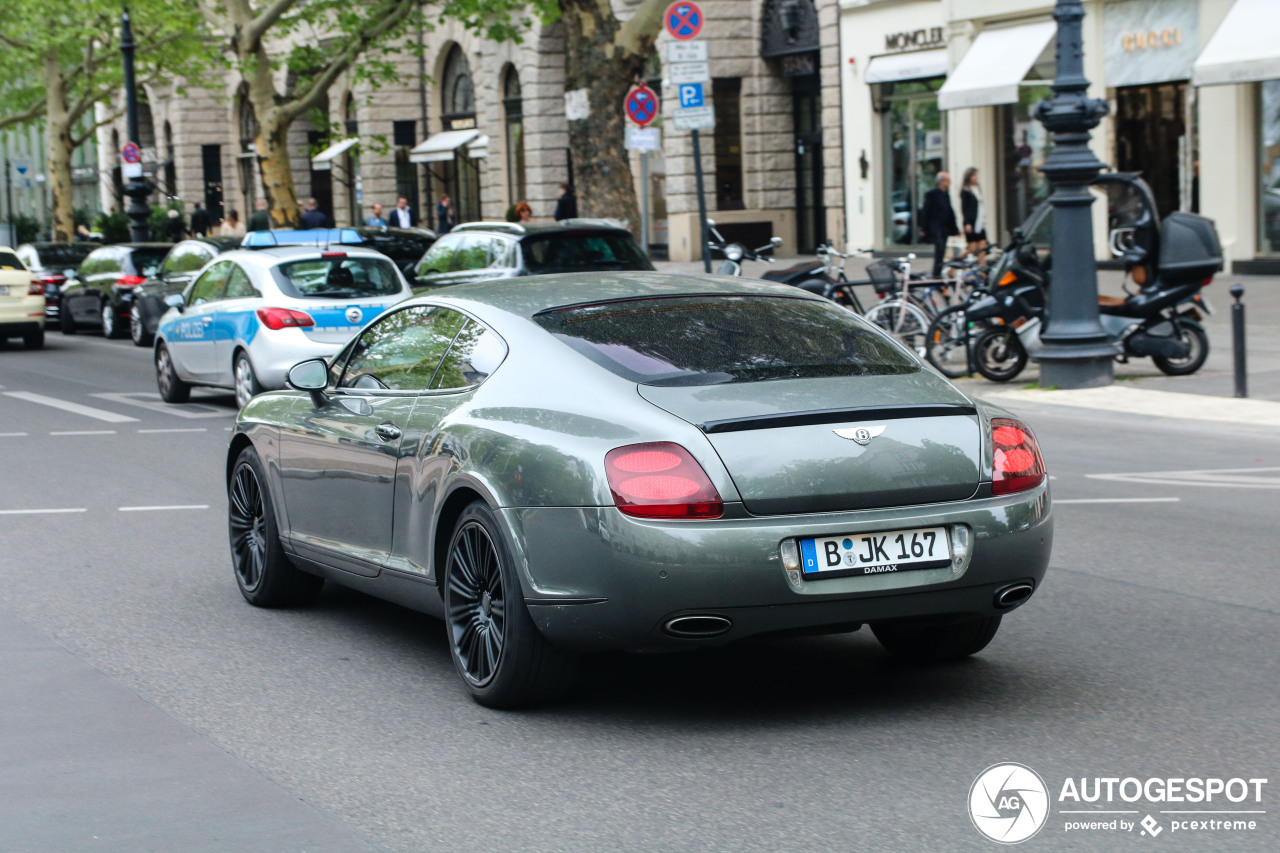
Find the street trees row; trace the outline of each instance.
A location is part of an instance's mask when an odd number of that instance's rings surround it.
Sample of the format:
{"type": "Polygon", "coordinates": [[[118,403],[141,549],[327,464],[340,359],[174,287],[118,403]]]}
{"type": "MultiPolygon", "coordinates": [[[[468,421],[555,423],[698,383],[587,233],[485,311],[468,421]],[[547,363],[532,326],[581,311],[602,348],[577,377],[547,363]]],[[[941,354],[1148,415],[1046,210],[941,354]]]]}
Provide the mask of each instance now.
{"type": "MultiPolygon", "coordinates": [[[[623,98],[649,62],[668,0],[643,0],[626,22],[619,20],[608,0],[373,0],[356,4],[346,0],[132,0],[138,82],[195,86],[219,79],[228,64],[240,73],[259,129],[255,145],[264,190],[275,227],[296,226],[300,212],[286,139],[293,122],[324,104],[328,90],[343,74],[373,89],[397,76],[391,52],[422,49],[404,37],[413,26],[431,29],[437,21],[452,20],[492,41],[519,41],[536,17],[547,23],[562,17],[566,28],[566,89],[587,95],[587,114],[569,121],[570,146],[577,169],[579,205],[583,215],[640,221],[624,139],[623,98]]],[[[45,0],[9,0],[10,12],[0,42],[0,130],[42,120],[46,126],[47,167],[53,202],[53,239],[73,240],[72,155],[99,127],[120,117],[123,102],[118,30],[120,7],[112,0],[81,0],[63,14],[51,16],[45,0]]]]}

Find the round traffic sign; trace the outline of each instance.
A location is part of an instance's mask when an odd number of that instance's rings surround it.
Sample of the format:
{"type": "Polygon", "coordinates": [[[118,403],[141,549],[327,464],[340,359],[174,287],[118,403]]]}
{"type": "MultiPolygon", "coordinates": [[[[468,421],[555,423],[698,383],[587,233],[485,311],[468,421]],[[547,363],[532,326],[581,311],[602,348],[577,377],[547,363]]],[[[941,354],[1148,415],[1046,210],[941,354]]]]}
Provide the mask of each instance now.
{"type": "Polygon", "coordinates": [[[664,15],[664,24],[667,31],[672,37],[678,40],[689,40],[697,37],[703,27],[704,17],[699,5],[691,2],[682,2],[678,1],[670,5],[664,15]]]}
{"type": "Polygon", "coordinates": [[[658,101],[656,93],[646,85],[640,84],[629,92],[625,101],[625,109],[628,116],[632,121],[641,127],[645,127],[655,119],[658,111],[658,101]]]}
{"type": "Polygon", "coordinates": [[[125,143],[122,147],[121,152],[122,159],[127,163],[135,164],[140,162],[140,150],[138,145],[134,142],[130,141],[125,143]]]}

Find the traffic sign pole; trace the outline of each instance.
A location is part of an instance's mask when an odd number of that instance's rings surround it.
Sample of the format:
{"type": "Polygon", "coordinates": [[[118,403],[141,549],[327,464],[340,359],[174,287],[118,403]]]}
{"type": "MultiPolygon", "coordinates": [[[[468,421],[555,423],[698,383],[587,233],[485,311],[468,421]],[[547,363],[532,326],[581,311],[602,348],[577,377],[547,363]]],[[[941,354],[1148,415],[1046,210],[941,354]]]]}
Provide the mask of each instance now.
{"type": "MultiPolygon", "coordinates": [[[[674,114],[675,129],[690,129],[695,170],[701,249],[705,273],[711,273],[705,192],[701,156],[699,127],[714,127],[714,117],[704,105],[702,84],[709,76],[704,43],[700,48],[691,44],[686,48],[672,51],[683,60],[677,64],[685,66],[678,72],[671,63],[677,62],[668,54],[672,82],[678,81],[679,105],[674,114]],[[690,120],[681,128],[681,113],[690,110],[685,114],[690,120]]],[[[664,26],[668,34],[678,42],[689,42],[698,37],[706,18],[697,3],[678,0],[669,6],[663,16],[664,26]]]]}
{"type": "Polygon", "coordinates": [[[701,158],[699,131],[695,129],[691,131],[693,155],[694,160],[701,242],[701,251],[704,263],[704,272],[711,273],[711,264],[708,246],[709,238],[706,209],[703,172],[701,158]]]}

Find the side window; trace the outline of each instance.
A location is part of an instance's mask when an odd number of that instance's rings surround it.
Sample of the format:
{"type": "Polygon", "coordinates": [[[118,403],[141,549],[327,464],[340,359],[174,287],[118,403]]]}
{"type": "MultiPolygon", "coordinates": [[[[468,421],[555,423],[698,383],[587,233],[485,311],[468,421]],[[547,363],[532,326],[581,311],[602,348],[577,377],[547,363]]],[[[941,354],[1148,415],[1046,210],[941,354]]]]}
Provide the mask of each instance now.
{"type": "Polygon", "coordinates": [[[467,318],[457,312],[434,306],[415,306],[394,313],[375,322],[361,335],[344,370],[339,387],[374,390],[411,391],[428,389],[439,363],[467,318]]]}
{"type": "Polygon", "coordinates": [[[100,259],[100,263],[94,272],[118,272],[122,270],[124,258],[124,251],[116,249],[104,252],[100,259]]]}
{"type": "Polygon", "coordinates": [[[469,320],[458,334],[436,373],[430,388],[443,390],[473,386],[483,381],[496,369],[506,356],[507,347],[500,337],[484,325],[473,320],[469,320]]]}
{"type": "Polygon", "coordinates": [[[28,270],[35,270],[40,268],[38,257],[33,249],[27,248],[19,248],[16,253],[19,259],[28,270]]]}
{"type": "Polygon", "coordinates": [[[454,257],[452,271],[467,271],[484,269],[488,264],[488,250],[491,239],[488,235],[468,234],[454,257]]]}
{"type": "Polygon", "coordinates": [[[81,277],[94,274],[100,267],[101,254],[96,249],[83,261],[78,270],[78,275],[81,277]]]}
{"type": "Polygon", "coordinates": [[[224,287],[233,265],[230,261],[225,261],[213,265],[193,283],[187,304],[194,307],[221,298],[224,287]]]}
{"type": "Polygon", "coordinates": [[[213,252],[200,243],[182,243],[175,247],[164,261],[163,275],[187,273],[197,270],[214,257],[213,252]]]}
{"type": "Polygon", "coordinates": [[[494,237],[490,247],[489,268],[500,269],[508,269],[516,266],[515,257],[515,241],[500,237],[494,237]]]}
{"type": "Polygon", "coordinates": [[[225,295],[226,299],[254,297],[261,295],[253,285],[248,275],[241,267],[233,264],[228,280],[225,295]]]}
{"type": "Polygon", "coordinates": [[[451,268],[453,256],[459,244],[459,237],[454,237],[450,235],[441,238],[431,247],[417,264],[416,271],[418,275],[423,275],[447,272],[451,268]]]}

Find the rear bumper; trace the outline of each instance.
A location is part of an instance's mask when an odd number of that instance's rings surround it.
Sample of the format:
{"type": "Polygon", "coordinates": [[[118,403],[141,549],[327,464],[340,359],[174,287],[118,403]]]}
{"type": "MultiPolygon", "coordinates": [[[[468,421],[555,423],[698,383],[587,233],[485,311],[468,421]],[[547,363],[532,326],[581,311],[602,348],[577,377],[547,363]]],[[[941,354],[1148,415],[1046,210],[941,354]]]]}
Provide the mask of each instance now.
{"type": "Polygon", "coordinates": [[[0,305],[0,332],[7,336],[15,336],[43,329],[45,321],[45,300],[42,294],[11,301],[7,301],[0,305]]]}
{"type": "Polygon", "coordinates": [[[16,337],[41,331],[44,327],[44,320],[42,316],[38,321],[34,320],[27,322],[6,322],[0,321],[0,338],[16,337]]]}
{"type": "Polygon", "coordinates": [[[1038,587],[1048,567],[1053,527],[1047,485],[1020,495],[914,507],[782,517],[750,517],[703,522],[643,522],[624,516],[614,508],[531,508],[502,510],[504,520],[512,531],[517,565],[524,570],[526,601],[537,626],[556,645],[583,650],[672,650],[722,644],[757,634],[787,631],[835,629],[857,623],[916,616],[1001,613],[994,600],[997,589],[1018,581],[1038,587]],[[793,588],[781,563],[780,542],[789,538],[956,524],[970,528],[970,560],[960,573],[948,568],[801,582],[793,588]],[[715,637],[690,639],[668,636],[662,625],[681,615],[710,615],[729,620],[731,628],[715,637]]]}
{"type": "Polygon", "coordinates": [[[346,342],[336,343],[318,342],[309,338],[300,329],[285,329],[277,330],[259,329],[251,343],[241,346],[247,351],[259,383],[267,390],[280,390],[285,388],[285,378],[289,369],[300,361],[319,357],[328,358],[336,354],[346,342]]]}

